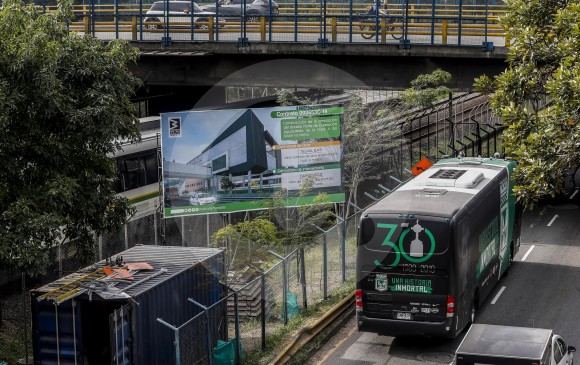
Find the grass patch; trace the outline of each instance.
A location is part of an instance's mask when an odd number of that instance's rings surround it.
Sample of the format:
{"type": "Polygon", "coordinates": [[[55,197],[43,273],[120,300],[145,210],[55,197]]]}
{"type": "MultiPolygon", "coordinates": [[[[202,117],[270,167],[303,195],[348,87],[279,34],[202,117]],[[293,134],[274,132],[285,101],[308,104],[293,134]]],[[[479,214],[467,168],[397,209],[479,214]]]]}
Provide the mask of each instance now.
{"type": "MultiPolygon", "coordinates": [[[[269,363],[294,337],[301,329],[312,324],[347,296],[353,292],[354,288],[354,280],[349,280],[344,285],[330,293],[327,300],[311,306],[307,309],[302,309],[300,316],[290,320],[286,326],[280,328],[274,332],[267,335],[266,340],[266,350],[256,349],[248,352],[244,352],[243,365],[264,365],[269,363]]],[[[304,356],[300,352],[295,355],[297,360],[304,356]]]]}
{"type": "MultiPolygon", "coordinates": [[[[18,360],[25,357],[25,353],[24,330],[21,325],[4,319],[2,329],[0,332],[0,363],[5,362],[9,365],[16,365],[18,360]]],[[[32,345],[29,340],[28,351],[30,357],[32,354],[32,345]]],[[[30,340],[31,330],[29,327],[28,334],[30,340]]]]}

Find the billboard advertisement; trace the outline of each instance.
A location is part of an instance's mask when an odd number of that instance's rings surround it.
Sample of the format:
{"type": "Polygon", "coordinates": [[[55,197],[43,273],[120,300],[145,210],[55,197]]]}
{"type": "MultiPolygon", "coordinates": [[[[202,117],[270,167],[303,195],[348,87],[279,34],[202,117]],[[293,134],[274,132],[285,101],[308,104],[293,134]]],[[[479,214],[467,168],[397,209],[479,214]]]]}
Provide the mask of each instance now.
{"type": "Polygon", "coordinates": [[[343,202],[345,198],[342,167],[342,121],[344,109],[341,105],[309,105],[303,106],[174,112],[161,114],[161,131],[164,208],[164,217],[220,213],[265,209],[268,197],[281,190],[287,193],[288,199],[283,203],[288,206],[310,205],[316,195],[325,192],[330,202],[343,202]],[[314,185],[308,196],[299,197],[302,184],[308,176],[312,176],[314,185]]]}

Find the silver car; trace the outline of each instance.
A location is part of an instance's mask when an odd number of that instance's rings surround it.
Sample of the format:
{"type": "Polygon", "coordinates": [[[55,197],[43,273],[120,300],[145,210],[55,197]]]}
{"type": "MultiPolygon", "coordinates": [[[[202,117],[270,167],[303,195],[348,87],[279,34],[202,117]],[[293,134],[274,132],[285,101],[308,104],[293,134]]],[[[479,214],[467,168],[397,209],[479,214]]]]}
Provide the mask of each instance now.
{"type": "Polygon", "coordinates": [[[189,27],[193,26],[199,29],[208,29],[208,22],[210,18],[217,20],[215,13],[203,9],[198,5],[189,1],[158,1],[153,3],[146,13],[143,21],[146,29],[153,30],[160,29],[167,25],[171,27],[189,27]]]}
{"type": "Polygon", "coordinates": [[[258,22],[261,16],[267,17],[271,15],[275,15],[279,14],[279,6],[274,0],[220,0],[217,4],[217,9],[215,3],[201,6],[203,10],[215,13],[227,20],[238,20],[242,17],[244,1],[246,5],[246,22],[258,22]]]}
{"type": "Polygon", "coordinates": [[[190,205],[199,205],[212,204],[216,203],[216,199],[212,196],[206,193],[195,193],[193,194],[192,194],[189,201],[190,201],[190,205]]]}

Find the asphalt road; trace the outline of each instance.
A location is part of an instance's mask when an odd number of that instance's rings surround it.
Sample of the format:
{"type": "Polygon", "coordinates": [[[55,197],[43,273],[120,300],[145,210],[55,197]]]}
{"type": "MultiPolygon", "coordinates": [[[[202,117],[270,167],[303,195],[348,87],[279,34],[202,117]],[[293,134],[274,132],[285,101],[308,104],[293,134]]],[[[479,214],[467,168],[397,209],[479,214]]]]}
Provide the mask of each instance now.
{"type": "MultiPolygon", "coordinates": [[[[524,213],[520,248],[508,276],[503,278],[486,300],[476,317],[476,323],[482,323],[545,328],[551,328],[571,345],[580,346],[580,193],[577,188],[570,195],[555,202],[543,202],[535,211],[524,213]]],[[[453,340],[419,339],[404,339],[357,332],[354,317],[325,345],[309,360],[306,364],[329,365],[429,364],[449,364],[465,333],[453,340]]]]}

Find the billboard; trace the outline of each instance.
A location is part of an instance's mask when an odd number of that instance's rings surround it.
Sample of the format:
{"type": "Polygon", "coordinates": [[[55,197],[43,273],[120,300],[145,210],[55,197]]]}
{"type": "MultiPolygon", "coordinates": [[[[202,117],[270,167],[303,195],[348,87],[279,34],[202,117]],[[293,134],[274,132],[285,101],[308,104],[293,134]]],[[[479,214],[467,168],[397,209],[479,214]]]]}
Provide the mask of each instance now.
{"type": "Polygon", "coordinates": [[[303,106],[178,112],[161,114],[161,131],[164,209],[164,217],[233,212],[262,209],[266,208],[266,199],[277,191],[284,190],[289,198],[283,204],[290,206],[311,204],[316,195],[326,193],[330,202],[343,202],[345,198],[343,183],[341,138],[342,130],[343,107],[339,105],[309,105],[303,106]],[[302,182],[309,176],[314,177],[314,186],[309,195],[298,199],[302,182]]]}

